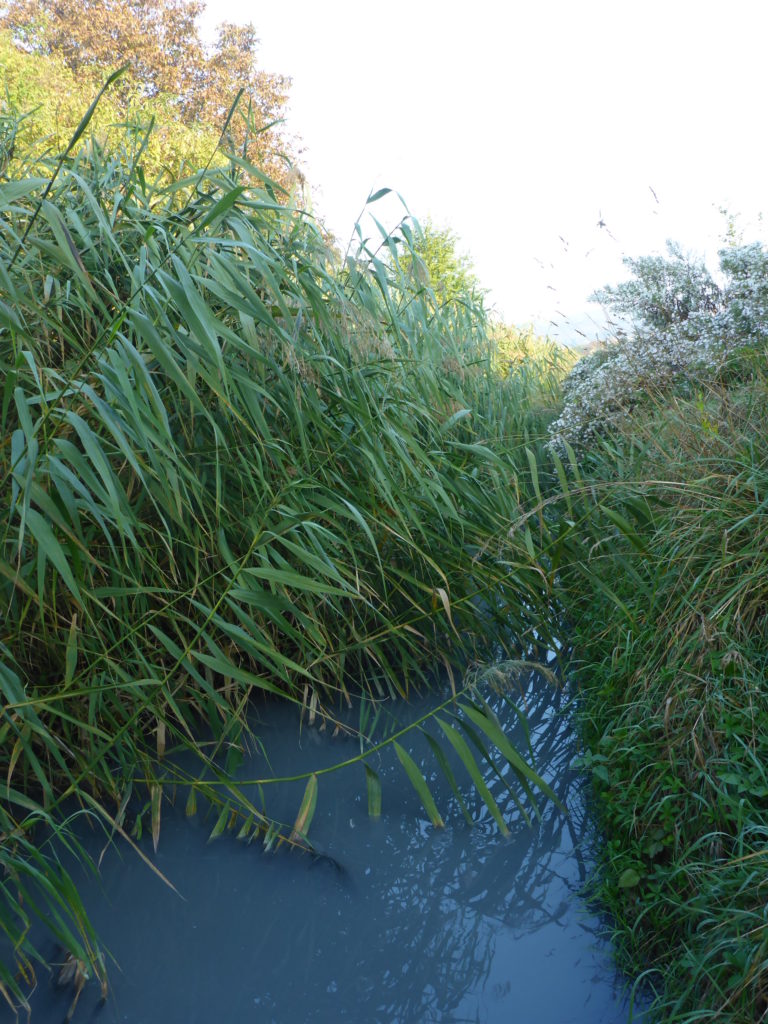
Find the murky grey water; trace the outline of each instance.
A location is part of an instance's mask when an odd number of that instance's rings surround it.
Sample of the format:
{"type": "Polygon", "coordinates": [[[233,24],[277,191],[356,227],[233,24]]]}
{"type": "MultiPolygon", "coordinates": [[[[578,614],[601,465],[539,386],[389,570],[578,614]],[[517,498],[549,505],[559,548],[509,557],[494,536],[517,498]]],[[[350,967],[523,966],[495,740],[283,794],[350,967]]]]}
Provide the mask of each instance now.
{"type": "MultiPolygon", "coordinates": [[[[206,843],[215,819],[187,821],[182,808],[165,810],[157,865],[178,888],[181,898],[163,885],[129,849],[109,849],[103,859],[100,881],[86,881],[87,904],[104,943],[120,966],[111,968],[108,1002],[99,1008],[97,986],[91,982],[81,997],[74,1021],[140,1024],[251,1022],[255,1024],[329,1024],[340,1020],[364,1024],[528,1024],[621,1024],[633,1020],[624,979],[616,975],[599,921],[587,911],[578,893],[590,868],[591,825],[585,810],[584,781],[570,769],[575,747],[561,695],[539,678],[532,678],[525,696],[536,766],[568,805],[568,815],[542,802],[542,820],[531,827],[508,805],[512,836],[503,839],[477,796],[470,804],[478,824],[469,828],[445,786],[435,776],[433,789],[448,826],[433,830],[393,754],[386,752],[376,766],[384,784],[384,810],[379,821],[369,820],[362,767],[321,777],[317,810],[309,837],[334,860],[287,852],[265,854],[257,843],[247,847],[228,835],[206,843]]],[[[295,711],[277,708],[260,731],[275,775],[298,773],[352,756],[360,748],[355,740],[299,727],[295,711]]],[[[43,976],[32,1000],[34,1022],[61,1021],[72,999],[43,976]]],[[[302,784],[269,792],[267,808],[281,820],[293,821],[304,789],[302,784]]],[[[432,772],[431,756],[417,738],[409,749],[432,772]]],[[[265,773],[261,762],[244,766],[244,777],[265,773]]]]}

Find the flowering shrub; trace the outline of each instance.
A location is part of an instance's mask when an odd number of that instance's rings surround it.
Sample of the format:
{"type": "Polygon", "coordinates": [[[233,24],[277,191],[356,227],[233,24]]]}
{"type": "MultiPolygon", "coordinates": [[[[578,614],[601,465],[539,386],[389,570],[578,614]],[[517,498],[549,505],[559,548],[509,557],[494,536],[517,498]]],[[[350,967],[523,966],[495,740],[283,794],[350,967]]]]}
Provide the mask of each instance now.
{"type": "Polygon", "coordinates": [[[768,338],[768,254],[759,243],[725,249],[718,254],[725,284],[722,288],[715,283],[703,263],[692,262],[671,242],[667,247],[671,258],[651,257],[624,260],[636,276],[633,280],[599,290],[592,297],[632,324],[629,332],[618,328],[616,341],[580,360],[563,383],[563,411],[550,427],[551,445],[556,450],[564,441],[577,446],[626,419],[649,392],[662,392],[693,376],[699,380],[716,375],[728,355],[741,346],[763,344],[768,338]]]}
{"type": "Polygon", "coordinates": [[[728,276],[729,284],[726,294],[726,304],[721,318],[723,330],[735,344],[738,339],[743,344],[760,344],[768,340],[768,253],[759,242],[720,251],[721,270],[728,276]]]}

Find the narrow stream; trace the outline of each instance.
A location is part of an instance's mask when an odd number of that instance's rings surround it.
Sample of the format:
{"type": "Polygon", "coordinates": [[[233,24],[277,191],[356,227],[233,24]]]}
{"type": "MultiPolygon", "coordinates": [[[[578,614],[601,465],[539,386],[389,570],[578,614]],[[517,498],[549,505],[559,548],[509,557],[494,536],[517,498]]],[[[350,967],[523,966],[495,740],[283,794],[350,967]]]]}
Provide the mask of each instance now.
{"type": "MultiPolygon", "coordinates": [[[[503,839],[481,800],[466,787],[475,825],[469,828],[442,776],[428,776],[447,828],[433,829],[392,751],[385,752],[375,766],[382,776],[384,800],[381,820],[369,819],[362,767],[322,776],[310,838],[327,855],[316,858],[293,852],[264,853],[258,843],[247,846],[226,835],[207,843],[215,818],[186,820],[182,807],[165,809],[157,863],[182,895],[170,891],[127,846],[107,849],[99,878],[84,882],[86,902],[104,944],[120,966],[110,968],[110,994],[100,1007],[97,983],[87,985],[73,1021],[139,1024],[241,1024],[329,1024],[341,1020],[362,1024],[624,1024],[641,1016],[631,1013],[627,979],[617,976],[602,932],[605,924],[586,909],[579,892],[591,869],[594,834],[587,809],[586,780],[570,767],[575,751],[564,694],[532,674],[520,702],[527,710],[535,766],[568,805],[568,816],[542,800],[542,819],[529,827],[511,802],[503,806],[512,834],[503,839]]],[[[259,731],[275,775],[293,774],[338,762],[360,750],[358,740],[300,726],[295,709],[275,708],[259,731]]],[[[32,999],[33,1023],[61,1022],[72,998],[41,973],[32,999]]],[[[276,787],[267,796],[267,809],[280,820],[294,820],[304,784],[276,787]]],[[[408,747],[428,775],[436,770],[430,752],[419,736],[408,747]]],[[[261,759],[243,766],[243,778],[266,773],[261,759]]],[[[101,846],[94,835],[87,840],[96,856],[101,846]]],[[[0,1009],[0,1021],[13,1019],[0,1009]]]]}

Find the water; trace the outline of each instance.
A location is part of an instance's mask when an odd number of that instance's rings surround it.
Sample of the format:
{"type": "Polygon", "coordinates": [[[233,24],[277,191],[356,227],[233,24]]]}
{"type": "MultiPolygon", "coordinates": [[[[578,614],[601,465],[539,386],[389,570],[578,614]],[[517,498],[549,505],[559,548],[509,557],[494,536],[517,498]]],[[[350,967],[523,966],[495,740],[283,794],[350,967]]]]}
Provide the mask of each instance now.
{"type": "MultiPolygon", "coordinates": [[[[257,843],[247,846],[226,835],[207,843],[215,818],[186,820],[182,807],[165,809],[157,865],[182,895],[170,891],[127,846],[105,851],[99,880],[85,881],[86,903],[103,941],[120,967],[111,966],[109,1000],[100,1008],[96,982],[85,987],[74,1022],[149,1024],[223,1022],[265,1024],[327,1024],[344,1020],[360,1024],[528,1024],[624,1024],[631,1019],[625,980],[614,972],[601,921],[588,912],[578,893],[590,871],[593,834],[586,808],[585,781],[570,769],[575,744],[560,694],[538,677],[531,677],[526,697],[535,765],[567,804],[568,815],[542,802],[542,820],[529,827],[511,804],[504,807],[512,835],[503,839],[481,801],[467,790],[476,825],[470,829],[441,779],[429,779],[448,826],[433,830],[392,752],[375,764],[385,787],[382,819],[369,820],[361,766],[320,778],[318,805],[309,836],[325,856],[285,852],[265,854],[257,843]]],[[[275,775],[298,773],[353,756],[360,747],[354,739],[300,727],[293,708],[277,708],[260,730],[275,775]]],[[[44,974],[32,998],[33,1022],[62,1021],[73,992],[58,991],[44,974]]],[[[294,820],[304,783],[268,793],[268,811],[284,821],[294,820]]],[[[414,739],[410,752],[427,767],[432,763],[427,748],[414,739]]],[[[244,777],[264,773],[264,761],[243,766],[244,777]]],[[[88,841],[94,853],[101,849],[94,835],[88,841]]]]}

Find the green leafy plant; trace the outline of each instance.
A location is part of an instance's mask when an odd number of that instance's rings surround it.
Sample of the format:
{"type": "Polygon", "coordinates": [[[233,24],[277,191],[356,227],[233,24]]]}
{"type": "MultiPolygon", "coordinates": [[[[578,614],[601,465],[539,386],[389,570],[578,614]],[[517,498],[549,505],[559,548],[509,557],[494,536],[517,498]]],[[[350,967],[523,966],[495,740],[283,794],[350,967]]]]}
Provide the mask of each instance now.
{"type": "MultiPolygon", "coordinates": [[[[287,700],[327,719],[355,693],[403,698],[432,684],[437,666],[452,679],[488,656],[511,656],[536,631],[541,643],[552,581],[526,554],[532,536],[509,533],[529,481],[531,448],[541,449],[547,417],[544,407],[529,408],[536,380],[495,373],[485,310],[473,295],[437,311],[389,254],[413,239],[407,219],[375,248],[365,243],[339,268],[312,218],[276,196],[280,189],[238,153],[171,183],[148,178],[133,144],[106,147],[87,133],[94,105],[60,158],[35,157],[36,172],[0,184],[0,427],[0,493],[5,510],[0,541],[0,599],[7,610],[0,647],[2,799],[0,828],[8,878],[0,894],[0,921],[22,969],[40,959],[30,937],[29,913],[61,910],[61,936],[72,958],[104,979],[103,962],[70,878],[56,868],[58,847],[67,840],[64,809],[73,798],[115,835],[135,844],[145,826],[157,847],[164,805],[183,786],[190,815],[202,799],[215,809],[212,837],[231,831],[271,848],[285,842],[306,846],[321,772],[310,773],[294,826],[277,823],[233,781],[233,772],[254,741],[250,710],[256,701],[287,700]],[[46,881],[39,903],[31,900],[24,880],[41,857],[46,881]],[[176,753],[192,754],[197,767],[181,773],[176,753]]],[[[548,788],[512,748],[478,692],[441,707],[438,727],[502,829],[499,803],[483,785],[463,732],[480,756],[500,754],[519,781],[524,801],[548,788]]],[[[440,821],[425,779],[393,736],[391,742],[434,824],[440,821]]],[[[370,812],[379,812],[382,788],[360,738],[370,812]]],[[[24,1002],[23,987],[11,964],[3,964],[0,979],[6,999],[24,1002]]],[[[550,393],[558,370],[541,363],[541,392],[550,393]]],[[[440,770],[448,764],[434,735],[431,739],[440,770]]]]}
{"type": "MultiPolygon", "coordinates": [[[[688,366],[688,387],[670,388],[667,376],[648,373],[635,406],[574,449],[564,442],[552,453],[558,484],[543,493],[539,557],[558,567],[555,591],[572,650],[571,671],[580,685],[581,764],[592,773],[606,839],[594,891],[602,907],[610,909],[616,948],[627,971],[646,978],[655,997],[653,1020],[695,1022],[707,1019],[740,1022],[764,1019],[768,1006],[762,870],[767,802],[764,741],[768,719],[766,675],[766,499],[768,453],[762,427],[767,392],[764,348],[760,335],[765,287],[765,260],[759,245],[724,252],[732,273],[718,323],[729,355],[717,370],[688,366]]],[[[693,346],[698,343],[690,315],[684,322],[693,346]]]]}

